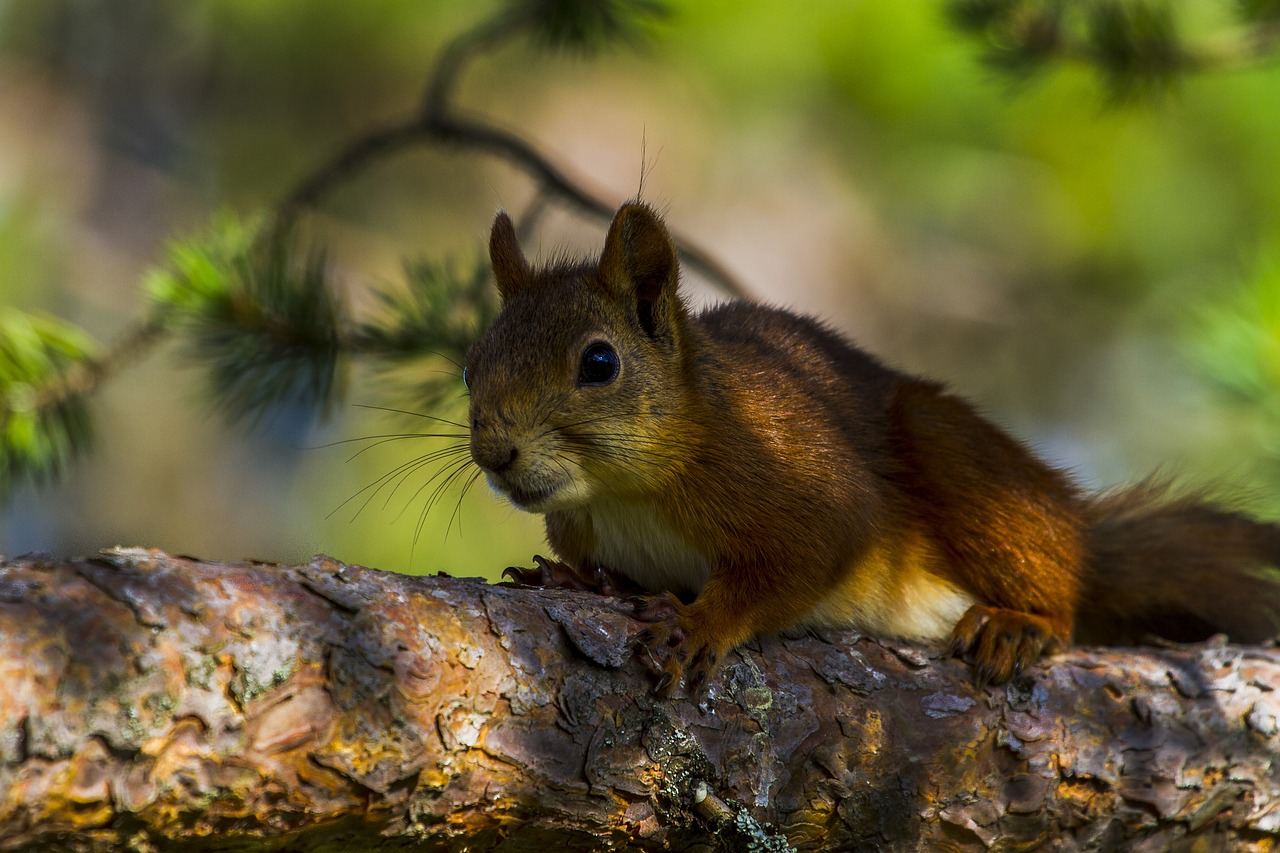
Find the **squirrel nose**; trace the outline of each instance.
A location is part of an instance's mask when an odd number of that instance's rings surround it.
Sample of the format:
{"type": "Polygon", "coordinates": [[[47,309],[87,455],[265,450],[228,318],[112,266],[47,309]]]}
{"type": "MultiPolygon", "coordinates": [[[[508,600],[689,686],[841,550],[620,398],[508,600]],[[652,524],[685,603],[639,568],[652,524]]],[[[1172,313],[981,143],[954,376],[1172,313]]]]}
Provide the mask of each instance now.
{"type": "Polygon", "coordinates": [[[483,447],[473,448],[473,457],[478,465],[485,470],[497,473],[508,470],[514,465],[520,453],[517,448],[508,444],[499,444],[483,447]]]}

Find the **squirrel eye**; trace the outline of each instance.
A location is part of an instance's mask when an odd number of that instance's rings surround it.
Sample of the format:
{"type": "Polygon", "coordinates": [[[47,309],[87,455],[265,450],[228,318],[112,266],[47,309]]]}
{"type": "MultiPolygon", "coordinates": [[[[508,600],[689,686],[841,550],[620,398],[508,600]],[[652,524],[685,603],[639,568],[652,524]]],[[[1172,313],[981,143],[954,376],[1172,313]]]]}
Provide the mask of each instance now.
{"type": "Polygon", "coordinates": [[[465,366],[462,369],[462,381],[465,387],[469,389],[469,379],[468,370],[465,366]]]}
{"type": "Polygon", "coordinates": [[[596,342],[587,346],[582,355],[580,364],[578,382],[583,385],[592,385],[596,386],[607,385],[617,377],[620,367],[620,360],[616,352],[608,343],[596,342]]]}

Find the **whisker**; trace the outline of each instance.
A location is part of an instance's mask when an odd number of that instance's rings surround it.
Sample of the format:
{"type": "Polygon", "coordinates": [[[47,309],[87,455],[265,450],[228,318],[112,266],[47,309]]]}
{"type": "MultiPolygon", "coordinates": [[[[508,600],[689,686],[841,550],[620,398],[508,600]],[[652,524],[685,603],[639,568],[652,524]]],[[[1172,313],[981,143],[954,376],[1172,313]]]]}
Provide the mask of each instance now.
{"type": "Polygon", "coordinates": [[[448,419],[409,410],[381,406],[369,404],[354,404],[356,407],[419,418],[428,419],[466,430],[469,426],[448,419]]]}
{"type": "Polygon", "coordinates": [[[460,513],[461,506],[466,494],[475,482],[479,479],[483,472],[478,467],[465,482],[459,492],[458,497],[446,528],[445,540],[446,543],[456,517],[458,524],[459,536],[463,536],[462,525],[462,521],[460,513]]]}
{"type": "MultiPolygon", "coordinates": [[[[421,510],[415,528],[412,542],[415,548],[425,527],[426,520],[442,495],[466,470],[470,460],[453,464],[449,473],[434,489],[421,510]]],[[[425,488],[427,484],[425,484],[420,488],[425,488]]]]}
{"type": "Polygon", "coordinates": [[[456,465],[447,477],[438,484],[430,496],[424,509],[424,515],[431,512],[455,480],[467,470],[467,465],[456,465]]]}
{"type": "Polygon", "coordinates": [[[383,439],[416,438],[444,438],[469,439],[469,434],[443,433],[389,433],[347,438],[312,446],[308,449],[324,449],[345,444],[383,439]]]}
{"type": "MultiPolygon", "coordinates": [[[[404,435],[385,436],[375,441],[371,444],[359,450],[347,458],[345,462],[350,462],[362,455],[384,444],[402,440],[406,440],[416,438],[449,438],[466,440],[468,436],[454,436],[443,434],[408,434],[404,435]]],[[[462,447],[467,447],[467,445],[462,445],[462,447]]]]}
{"type": "Polygon", "coordinates": [[[417,457],[393,468],[366,485],[342,502],[325,517],[330,518],[348,504],[367,491],[373,490],[352,518],[358,517],[387,482],[407,469],[411,470],[453,453],[459,453],[470,450],[465,446],[455,446],[434,451],[417,457]]]}
{"type": "Polygon", "coordinates": [[[354,521],[368,504],[369,500],[378,493],[376,487],[381,488],[380,484],[388,478],[393,476],[406,465],[412,465],[415,461],[411,461],[395,468],[390,472],[385,473],[355,492],[343,501],[325,517],[330,518],[348,504],[370,489],[376,489],[356,512],[351,520],[354,521]]]}
{"type": "MultiPolygon", "coordinates": [[[[398,481],[390,491],[383,505],[384,510],[388,507],[398,491],[405,483],[411,475],[427,465],[445,459],[451,455],[461,456],[462,453],[437,451],[431,458],[420,457],[415,463],[412,468],[403,472],[399,477],[398,481]]],[[[455,459],[447,462],[421,485],[408,500],[396,517],[397,521],[400,518],[420,492],[424,488],[452,466],[466,463],[471,460],[467,459],[455,459]]]]}
{"type": "MultiPolygon", "coordinates": [[[[544,413],[542,417],[533,425],[535,428],[544,426],[549,419],[555,414],[562,410],[564,401],[567,400],[571,392],[564,392],[557,396],[543,402],[544,413]]],[[[555,429],[552,428],[542,432],[534,439],[541,438],[555,429]]]]}
{"type": "Polygon", "coordinates": [[[364,441],[373,441],[378,442],[370,447],[392,440],[422,438],[470,439],[469,434],[431,433],[403,433],[401,434],[382,434],[347,438],[306,447],[307,450],[321,450],[364,441]]]}
{"type": "MultiPolygon", "coordinates": [[[[387,480],[379,489],[383,488],[395,481],[388,492],[387,496],[382,505],[384,511],[389,507],[397,492],[412,475],[423,468],[444,458],[445,454],[434,454],[420,457],[402,466],[392,474],[389,474],[387,480]]],[[[412,497],[395,518],[398,519],[412,502],[412,497]]],[[[365,501],[365,506],[377,495],[376,491],[365,501]]],[[[438,475],[437,474],[428,479],[428,483],[438,475]]],[[[455,461],[447,464],[456,464],[455,461]]]]}
{"type": "Polygon", "coordinates": [[[437,371],[439,372],[460,377],[463,370],[464,366],[452,357],[443,352],[432,350],[423,350],[422,352],[442,358],[454,365],[457,369],[458,373],[450,373],[447,371],[437,371]]]}
{"type": "MultiPolygon", "coordinates": [[[[399,519],[422,493],[426,489],[434,482],[441,477],[445,478],[443,482],[447,482],[457,471],[464,470],[469,463],[470,459],[457,459],[444,464],[433,474],[418,486],[395,518],[399,519]]],[[[397,486],[397,490],[403,484],[404,478],[397,486]]],[[[426,505],[423,512],[427,510],[426,505]]]]}

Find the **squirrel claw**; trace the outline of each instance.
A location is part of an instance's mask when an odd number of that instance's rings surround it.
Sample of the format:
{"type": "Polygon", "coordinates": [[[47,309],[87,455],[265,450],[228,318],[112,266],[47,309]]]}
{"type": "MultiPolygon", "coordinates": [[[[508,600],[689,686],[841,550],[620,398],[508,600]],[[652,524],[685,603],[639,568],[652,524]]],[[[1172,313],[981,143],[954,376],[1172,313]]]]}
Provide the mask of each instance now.
{"type": "Polygon", "coordinates": [[[632,615],[637,621],[655,623],[677,619],[683,605],[679,598],[672,593],[667,592],[656,595],[640,596],[634,596],[628,599],[628,603],[632,605],[632,615]]]}
{"type": "Polygon", "coordinates": [[[548,559],[540,555],[534,555],[533,560],[536,566],[529,568],[512,566],[503,570],[502,577],[523,586],[551,589],[566,589],[590,592],[608,596],[616,596],[619,590],[619,582],[605,570],[597,568],[589,572],[588,576],[566,563],[561,561],[548,559]]]}
{"type": "Polygon", "coordinates": [[[514,566],[510,566],[503,569],[501,576],[504,581],[523,586],[529,586],[533,587],[540,586],[541,573],[537,569],[514,566]]]}
{"type": "Polygon", "coordinates": [[[674,686],[680,680],[669,671],[665,671],[661,676],[655,685],[654,691],[661,696],[668,697],[674,692],[674,686]]]}
{"type": "Polygon", "coordinates": [[[642,648],[650,652],[665,650],[669,651],[685,641],[685,632],[675,620],[669,620],[655,623],[633,635],[629,641],[631,645],[637,648],[642,648]]]}
{"type": "Polygon", "coordinates": [[[645,629],[631,635],[628,639],[628,644],[634,651],[650,651],[654,645],[655,638],[651,630],[645,629]]]}
{"type": "Polygon", "coordinates": [[[545,588],[568,588],[577,589],[581,588],[581,579],[574,570],[565,563],[549,560],[538,554],[533,556],[534,567],[509,566],[502,571],[502,577],[516,584],[527,586],[545,588]]]}
{"type": "Polygon", "coordinates": [[[705,691],[712,677],[719,667],[720,657],[710,648],[704,646],[695,653],[689,663],[688,670],[685,680],[687,688],[691,697],[700,697],[705,691]]]}

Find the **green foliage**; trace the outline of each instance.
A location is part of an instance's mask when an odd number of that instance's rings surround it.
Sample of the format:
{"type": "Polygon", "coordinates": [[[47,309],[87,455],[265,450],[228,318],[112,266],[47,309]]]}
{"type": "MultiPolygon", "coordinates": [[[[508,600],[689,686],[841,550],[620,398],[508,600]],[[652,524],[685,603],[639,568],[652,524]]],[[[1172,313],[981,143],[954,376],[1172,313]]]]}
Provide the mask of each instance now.
{"type": "Polygon", "coordinates": [[[207,370],[209,388],[215,402],[229,420],[256,423],[282,405],[299,405],[318,411],[333,401],[342,345],[342,308],[329,282],[324,257],[315,252],[302,257],[287,239],[263,244],[254,225],[222,215],[206,239],[176,242],[169,247],[169,268],[151,273],[146,282],[147,293],[167,328],[181,335],[185,358],[207,370]]]}
{"type": "Polygon", "coordinates": [[[1258,263],[1248,284],[1235,299],[1204,309],[1192,347],[1193,354],[1205,373],[1222,389],[1264,421],[1264,432],[1272,436],[1272,450],[1280,454],[1280,256],[1264,256],[1258,263]]]}
{"type": "Polygon", "coordinates": [[[1245,281],[1234,296],[1201,306],[1185,339],[1184,347],[1201,372],[1219,392],[1216,408],[1223,433],[1231,438],[1221,444],[1222,466],[1231,466],[1244,473],[1256,490],[1255,502],[1269,517],[1280,513],[1280,252],[1274,243],[1247,272],[1245,281]]]}
{"type": "Polygon", "coordinates": [[[984,28],[1012,20],[1017,10],[1029,6],[1021,0],[952,0],[948,8],[948,13],[955,25],[964,28],[984,28]]]}
{"type": "Polygon", "coordinates": [[[670,11],[666,3],[659,0],[513,0],[511,4],[512,14],[527,22],[535,40],[550,48],[587,53],[594,53],[614,42],[639,42],[645,38],[647,27],[669,15],[670,11]]]}
{"type": "Polygon", "coordinates": [[[161,323],[180,338],[186,359],[206,370],[214,403],[233,421],[257,422],[279,405],[301,405],[317,411],[334,402],[339,390],[337,379],[345,355],[367,357],[389,374],[403,367],[411,377],[417,404],[442,400],[461,381],[459,365],[471,341],[491,320],[498,307],[484,262],[465,269],[424,260],[406,264],[404,286],[377,291],[379,305],[372,318],[358,323],[347,317],[328,280],[325,261],[319,254],[302,255],[285,240],[266,246],[256,224],[225,215],[218,217],[206,238],[174,242],[168,249],[168,267],[151,272],[146,281],[147,294],[161,323]],[[442,359],[455,365],[453,370],[420,370],[417,361],[442,359]]]}
{"type": "Polygon", "coordinates": [[[436,355],[459,361],[479,333],[492,321],[497,309],[494,289],[490,285],[487,263],[482,261],[464,273],[460,268],[424,259],[405,263],[406,287],[379,291],[378,297],[383,309],[377,318],[363,325],[359,335],[360,347],[392,359],[436,355]]]}
{"type": "Polygon", "coordinates": [[[495,290],[491,284],[486,262],[480,260],[469,270],[425,260],[405,263],[405,287],[377,292],[382,308],[373,319],[361,325],[355,337],[356,348],[381,360],[384,368],[408,367],[407,375],[412,376],[412,397],[420,408],[429,411],[461,387],[461,365],[467,349],[483,329],[491,323],[498,307],[495,290]],[[419,370],[415,362],[442,358],[452,366],[450,370],[419,370]]]}
{"type": "Polygon", "coordinates": [[[227,303],[232,286],[232,267],[244,263],[252,250],[257,226],[224,213],[214,217],[209,236],[203,240],[176,240],[167,248],[168,268],[151,270],[144,280],[144,288],[149,299],[165,322],[180,325],[193,319],[217,312],[217,306],[227,303]]]}
{"type": "Polygon", "coordinates": [[[1059,52],[1064,38],[1061,6],[1057,3],[1038,3],[1021,0],[953,0],[949,7],[951,18],[958,27],[980,32],[987,37],[984,60],[993,67],[1020,75],[1026,75],[1038,70],[1059,52]]]}
{"type": "Polygon", "coordinates": [[[1254,21],[1272,21],[1280,19],[1280,0],[1239,0],[1240,15],[1246,19],[1254,21]]]}
{"type": "Polygon", "coordinates": [[[83,398],[77,394],[58,394],[59,384],[73,368],[85,369],[92,361],[92,343],[81,330],[49,317],[5,309],[0,310],[0,498],[6,498],[21,480],[44,480],[60,474],[73,456],[87,447],[90,437],[90,422],[83,398]]]}
{"type": "MultiPolygon", "coordinates": [[[[993,66],[1024,78],[1056,61],[1081,62],[1095,69],[1113,100],[1129,100],[1166,91],[1187,74],[1215,67],[1225,67],[1257,60],[1248,39],[1238,40],[1238,47],[1211,46],[1212,38],[1199,48],[1184,43],[1174,11],[1168,0],[1089,0],[1083,3],[1060,0],[949,0],[948,15],[955,26],[981,37],[984,43],[984,59],[993,66]]],[[[1259,25],[1280,15],[1280,4],[1273,0],[1242,0],[1236,11],[1243,20],[1259,25]]]]}
{"type": "Polygon", "coordinates": [[[1114,97],[1124,98],[1157,92],[1169,88],[1179,74],[1194,67],[1194,60],[1183,50],[1169,6],[1161,0],[1125,0],[1125,2],[1101,2],[1089,7],[1087,42],[1092,52],[1092,59],[1114,97]]]}

